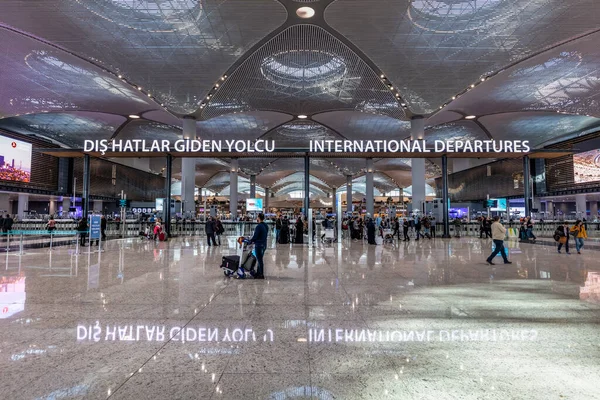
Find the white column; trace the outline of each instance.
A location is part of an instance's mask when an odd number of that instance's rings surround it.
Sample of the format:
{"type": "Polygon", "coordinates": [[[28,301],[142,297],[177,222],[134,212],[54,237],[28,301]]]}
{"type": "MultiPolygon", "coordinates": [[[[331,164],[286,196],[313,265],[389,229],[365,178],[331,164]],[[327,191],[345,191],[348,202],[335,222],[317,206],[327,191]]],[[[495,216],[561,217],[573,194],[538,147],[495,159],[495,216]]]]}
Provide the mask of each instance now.
{"type": "MultiPolygon", "coordinates": [[[[183,214],[190,213],[195,214],[195,203],[194,199],[195,183],[195,173],[196,159],[191,157],[182,157],[181,190],[182,212],[183,214]]],[[[183,118],[183,138],[194,139],[197,139],[196,128],[196,120],[192,118],[183,118]]]]}
{"type": "Polygon", "coordinates": [[[598,217],[598,203],[597,201],[594,201],[590,202],[590,220],[592,221],[596,218],[598,217]]]}
{"type": "Polygon", "coordinates": [[[230,177],[230,208],[231,218],[234,219],[237,217],[238,199],[238,160],[233,158],[231,162],[230,177]]]}
{"type": "Polygon", "coordinates": [[[9,194],[7,193],[0,193],[0,214],[1,214],[3,218],[7,213],[11,213],[12,211],[11,210],[9,198],[9,194]]]}
{"type": "Polygon", "coordinates": [[[69,214],[69,210],[71,202],[71,199],[69,198],[63,197],[62,208],[63,206],[62,212],[62,216],[63,218],[68,216],[69,214]]]}
{"type": "Polygon", "coordinates": [[[337,214],[337,192],[336,188],[333,188],[331,196],[332,202],[332,213],[337,214]]]}
{"type": "Polygon", "coordinates": [[[549,200],[547,200],[546,203],[546,208],[547,218],[553,218],[554,216],[554,206],[553,201],[549,200]]]}
{"type": "MultiPolygon", "coordinates": [[[[413,213],[416,211],[422,212],[426,198],[425,197],[426,192],[425,189],[425,158],[414,158],[411,160],[412,168],[412,205],[413,213]]],[[[411,140],[419,140],[424,139],[424,124],[425,120],[421,117],[414,117],[411,121],[411,140]]]]}
{"type": "Polygon", "coordinates": [[[584,194],[576,194],[576,206],[577,218],[585,218],[586,216],[586,195],[584,194]]]}
{"type": "MultiPolygon", "coordinates": [[[[48,214],[52,216],[56,216],[56,201],[55,199],[51,199],[49,202],[48,214]]],[[[1,210],[1,206],[0,208],[1,210]]]]}
{"type": "Polygon", "coordinates": [[[367,158],[366,161],[366,208],[367,212],[372,218],[374,215],[374,173],[373,158],[367,158]]]}
{"type": "Polygon", "coordinates": [[[267,187],[263,190],[265,190],[264,205],[263,203],[265,213],[268,212],[269,206],[270,192],[270,188],[267,187]]]}
{"type": "Polygon", "coordinates": [[[256,198],[256,175],[250,175],[250,195],[249,197],[253,199],[256,198]]]}
{"type": "Polygon", "coordinates": [[[93,211],[95,212],[102,213],[103,207],[103,201],[101,200],[94,200],[93,203],[93,211]]]}
{"type": "Polygon", "coordinates": [[[348,213],[352,213],[352,177],[351,175],[347,175],[346,193],[347,211],[348,213]]]}
{"type": "Polygon", "coordinates": [[[17,216],[18,214],[19,219],[23,219],[25,215],[25,211],[28,211],[29,207],[28,206],[29,195],[27,194],[19,194],[18,197],[18,211],[17,216]]]}

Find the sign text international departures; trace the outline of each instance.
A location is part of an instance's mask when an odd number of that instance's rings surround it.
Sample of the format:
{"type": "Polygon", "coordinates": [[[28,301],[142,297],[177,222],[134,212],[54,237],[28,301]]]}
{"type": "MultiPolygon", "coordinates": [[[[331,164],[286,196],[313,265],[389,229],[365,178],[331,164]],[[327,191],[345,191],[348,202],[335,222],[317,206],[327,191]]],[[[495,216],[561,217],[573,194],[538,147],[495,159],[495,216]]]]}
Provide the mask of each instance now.
{"type": "MultiPolygon", "coordinates": [[[[527,140],[436,140],[432,141],[422,140],[310,140],[308,151],[312,153],[438,153],[446,152],[469,153],[529,153],[531,149],[527,140]]],[[[129,140],[84,140],[84,152],[99,152],[103,155],[107,152],[141,152],[208,153],[218,152],[241,153],[270,153],[278,150],[275,140],[214,140],[182,139],[172,142],[168,140],[156,140],[133,139],[129,140]]]]}

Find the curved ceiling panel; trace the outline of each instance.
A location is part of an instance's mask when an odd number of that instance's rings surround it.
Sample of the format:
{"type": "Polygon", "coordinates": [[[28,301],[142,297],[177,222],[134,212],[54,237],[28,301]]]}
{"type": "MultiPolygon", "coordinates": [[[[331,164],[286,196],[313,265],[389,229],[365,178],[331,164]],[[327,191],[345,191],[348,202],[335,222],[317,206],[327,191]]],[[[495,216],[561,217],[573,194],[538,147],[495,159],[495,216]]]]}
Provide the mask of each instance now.
{"type": "Polygon", "coordinates": [[[156,110],[143,113],[142,116],[144,118],[153,121],[169,125],[181,127],[182,125],[182,119],[176,117],[172,114],[162,109],[156,110]]]}
{"type": "Polygon", "coordinates": [[[475,140],[486,140],[490,139],[488,136],[475,122],[467,120],[460,121],[457,121],[431,127],[425,130],[425,139],[429,141],[442,140],[466,141],[475,140]]]}
{"type": "Polygon", "coordinates": [[[279,111],[293,115],[311,115],[322,111],[343,109],[358,110],[387,115],[400,119],[406,118],[404,112],[390,89],[364,61],[344,44],[321,27],[314,25],[293,25],[271,39],[241,64],[221,86],[211,99],[201,115],[205,120],[231,111],[270,110],[279,111]]]}
{"type": "Polygon", "coordinates": [[[452,97],[483,77],[508,65],[556,43],[596,29],[600,11],[595,0],[477,0],[399,0],[395,1],[379,0],[338,0],[326,9],[326,21],[361,48],[388,76],[395,84],[413,112],[423,114],[433,112],[452,97]]]}
{"type": "Polygon", "coordinates": [[[128,123],[117,135],[114,139],[121,140],[135,139],[158,140],[168,140],[172,142],[182,138],[182,132],[180,128],[155,122],[143,120],[136,120],[128,123]]]}
{"type": "Polygon", "coordinates": [[[286,20],[287,13],[282,5],[274,0],[210,0],[206,1],[188,0],[159,0],[137,1],[109,0],[49,0],[32,4],[31,0],[15,0],[2,5],[0,20],[25,31],[30,32],[97,62],[101,62],[110,69],[122,74],[129,80],[142,87],[175,112],[190,113],[197,109],[199,101],[229,67],[256,43],[286,20]]]}
{"type": "MultiPolygon", "coordinates": [[[[303,191],[304,187],[302,182],[292,182],[282,187],[278,190],[274,192],[276,196],[284,196],[292,192],[297,191],[303,191]]],[[[311,194],[318,196],[326,196],[326,192],[320,188],[314,185],[310,185],[309,189],[311,194]]]]}
{"type": "Polygon", "coordinates": [[[475,89],[453,101],[450,106],[467,114],[482,115],[504,112],[527,110],[560,111],[575,114],[600,116],[600,48],[596,45],[600,40],[600,33],[595,33],[543,53],[506,70],[483,83],[475,89]]]}
{"type": "Polygon", "coordinates": [[[456,112],[444,110],[437,113],[427,118],[425,123],[426,127],[438,125],[456,121],[463,118],[463,115],[456,112]]]}
{"type": "Polygon", "coordinates": [[[374,167],[378,170],[382,171],[411,170],[411,166],[410,159],[398,158],[384,158],[374,162],[374,167]]]}
{"type": "Polygon", "coordinates": [[[483,117],[478,120],[490,131],[494,139],[503,140],[530,140],[533,148],[600,130],[600,119],[590,117],[538,112],[523,112],[519,113],[498,114],[483,117]]]}
{"type": "Polygon", "coordinates": [[[267,133],[260,139],[270,140],[274,140],[277,148],[285,147],[308,148],[310,140],[330,140],[343,139],[340,135],[335,132],[316,122],[303,120],[297,120],[285,124],[267,133]]]}
{"type": "Polygon", "coordinates": [[[224,140],[231,139],[254,139],[259,137],[275,127],[289,121],[291,117],[285,114],[267,111],[253,111],[253,112],[229,114],[214,118],[209,120],[197,122],[197,133],[200,138],[205,139],[220,139],[224,140]]]}
{"type": "Polygon", "coordinates": [[[40,136],[67,147],[81,149],[85,139],[92,139],[96,140],[105,139],[110,139],[114,132],[127,118],[118,115],[110,114],[86,112],[72,112],[70,113],[50,113],[32,114],[16,117],[0,119],[0,128],[20,134],[40,136]]]}
{"type": "MultiPolygon", "coordinates": [[[[96,111],[125,115],[134,114],[156,108],[156,104],[147,97],[107,72],[62,50],[0,26],[0,117],[56,110],[60,111],[69,110],[96,111]]],[[[3,12],[6,4],[2,4],[3,12]]]]}
{"type": "MultiPolygon", "coordinates": [[[[277,191],[279,187],[284,186],[290,183],[297,182],[304,182],[304,172],[294,172],[280,179],[272,184],[271,187],[275,191],[277,191]]],[[[329,188],[329,185],[325,182],[316,177],[311,174],[310,177],[310,181],[311,185],[316,185],[322,188],[329,188]]]]}
{"type": "Polygon", "coordinates": [[[334,130],[346,138],[351,140],[372,139],[397,139],[405,137],[410,134],[410,122],[406,121],[402,121],[385,116],[366,113],[347,111],[336,111],[315,115],[312,119],[334,130]]]}

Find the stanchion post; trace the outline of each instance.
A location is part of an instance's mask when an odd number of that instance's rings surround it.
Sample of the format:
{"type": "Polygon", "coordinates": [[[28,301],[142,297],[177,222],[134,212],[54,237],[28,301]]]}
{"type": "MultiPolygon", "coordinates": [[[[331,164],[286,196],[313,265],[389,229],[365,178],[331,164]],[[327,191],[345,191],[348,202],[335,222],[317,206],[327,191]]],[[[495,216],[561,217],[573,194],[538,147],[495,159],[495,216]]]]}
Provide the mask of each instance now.
{"type": "Polygon", "coordinates": [[[50,235],[50,251],[52,251],[53,243],[53,234],[51,230],[50,235]]]}
{"type": "Polygon", "coordinates": [[[19,255],[23,255],[23,233],[21,230],[20,243],[20,250],[19,255]]]}

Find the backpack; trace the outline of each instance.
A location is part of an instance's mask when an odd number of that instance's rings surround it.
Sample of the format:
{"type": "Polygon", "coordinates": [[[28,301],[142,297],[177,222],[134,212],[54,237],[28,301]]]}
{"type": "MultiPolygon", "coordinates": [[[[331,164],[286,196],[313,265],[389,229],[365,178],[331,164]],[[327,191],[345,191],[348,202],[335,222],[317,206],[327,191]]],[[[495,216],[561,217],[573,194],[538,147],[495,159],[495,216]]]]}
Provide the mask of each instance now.
{"type": "Polygon", "coordinates": [[[561,237],[564,235],[564,232],[561,231],[560,228],[557,228],[554,233],[553,237],[556,242],[559,242],[561,237]]]}

